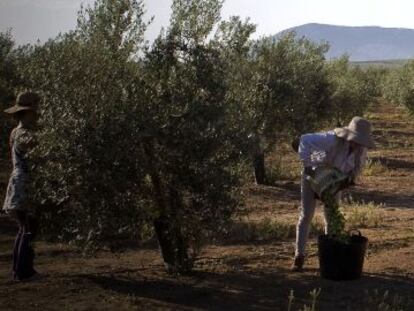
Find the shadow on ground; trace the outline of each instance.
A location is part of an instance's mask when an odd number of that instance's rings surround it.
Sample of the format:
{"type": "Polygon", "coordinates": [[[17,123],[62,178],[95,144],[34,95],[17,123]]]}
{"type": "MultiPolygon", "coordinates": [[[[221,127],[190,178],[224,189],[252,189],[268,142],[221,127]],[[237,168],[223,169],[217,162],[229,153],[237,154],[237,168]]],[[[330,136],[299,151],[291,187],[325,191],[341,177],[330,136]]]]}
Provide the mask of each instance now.
{"type": "Polygon", "coordinates": [[[412,162],[396,159],[381,157],[371,157],[372,161],[378,162],[382,164],[384,166],[391,169],[399,169],[414,170],[414,162],[412,162]]]}
{"type": "Polygon", "coordinates": [[[337,282],[319,279],[316,271],[295,277],[289,276],[287,271],[267,272],[250,274],[235,272],[222,274],[209,272],[197,272],[188,280],[184,281],[179,278],[162,279],[148,279],[139,274],[133,277],[85,275],[85,278],[105,289],[130,297],[134,297],[135,303],[139,304],[143,301],[149,300],[174,306],[178,309],[197,308],[212,310],[287,310],[287,302],[290,291],[294,291],[297,307],[309,302],[309,292],[316,288],[324,288],[318,300],[319,310],[346,310],[351,307],[355,310],[367,303],[371,293],[377,290],[382,293],[389,289],[390,295],[397,293],[402,297],[411,297],[414,293],[413,283],[414,279],[402,276],[375,274],[367,274],[360,280],[355,281],[337,282]]]}
{"type": "Polygon", "coordinates": [[[410,208],[414,208],[413,203],[413,195],[399,194],[374,190],[353,189],[352,192],[353,200],[356,202],[372,202],[376,204],[384,204],[388,207],[410,208]]]}

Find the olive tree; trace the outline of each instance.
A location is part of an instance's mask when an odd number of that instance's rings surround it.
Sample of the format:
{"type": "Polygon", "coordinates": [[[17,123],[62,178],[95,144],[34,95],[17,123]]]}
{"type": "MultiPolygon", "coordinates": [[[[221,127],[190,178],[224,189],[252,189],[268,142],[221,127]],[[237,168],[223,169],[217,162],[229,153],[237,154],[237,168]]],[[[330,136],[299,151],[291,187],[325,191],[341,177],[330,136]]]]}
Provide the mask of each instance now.
{"type": "Polygon", "coordinates": [[[375,89],[376,83],[367,77],[367,73],[358,67],[351,67],[347,55],[340,58],[327,64],[330,86],[332,94],[330,98],[331,104],[331,114],[336,126],[344,126],[355,116],[362,116],[376,95],[377,94],[375,89]]]}
{"type": "Polygon", "coordinates": [[[327,112],[329,93],[324,54],[328,47],[323,44],[315,44],[303,38],[296,38],[294,33],[289,33],[279,39],[265,38],[253,43],[246,59],[233,74],[235,80],[233,84],[240,100],[242,112],[242,121],[247,127],[249,132],[248,137],[251,146],[250,153],[254,168],[256,183],[261,184],[266,183],[265,164],[265,155],[271,150],[283,139],[290,138],[313,129],[328,117],[327,112]]]}
{"type": "Polygon", "coordinates": [[[230,61],[226,56],[236,54],[246,43],[249,35],[239,33],[244,27],[237,18],[227,23],[219,23],[221,1],[211,0],[178,1],[173,1],[173,11],[170,27],[159,36],[145,57],[144,66],[150,119],[147,124],[148,136],[144,143],[145,151],[158,214],[154,220],[154,224],[165,262],[172,268],[181,271],[189,270],[192,263],[192,255],[188,251],[189,247],[196,250],[200,240],[223,228],[225,223],[231,216],[239,203],[239,194],[240,174],[244,157],[239,144],[243,141],[239,126],[233,123],[234,102],[229,99],[229,85],[224,77],[230,61]],[[212,32],[217,25],[220,29],[215,36],[212,32]]]}
{"type": "Polygon", "coordinates": [[[398,104],[402,103],[401,96],[400,98],[402,88],[405,83],[405,80],[402,75],[403,69],[397,68],[392,68],[394,69],[389,69],[384,78],[382,82],[382,94],[385,99],[393,103],[398,104]]]}
{"type": "Polygon", "coordinates": [[[391,70],[386,77],[383,88],[384,90],[384,97],[388,100],[400,105],[406,106],[412,114],[414,111],[414,62],[410,61],[401,68],[391,70]]]}
{"type": "MultiPolygon", "coordinates": [[[[14,99],[17,85],[19,80],[18,77],[16,65],[16,58],[17,54],[15,44],[10,31],[0,32],[0,125],[1,123],[0,132],[1,137],[6,137],[10,129],[11,125],[3,112],[3,110],[11,104],[14,99]]],[[[2,139],[0,145],[1,158],[8,153],[5,151],[7,147],[7,139],[2,139]]]]}
{"type": "Polygon", "coordinates": [[[49,225],[43,229],[57,237],[90,248],[108,245],[114,248],[120,240],[133,237],[138,238],[152,227],[158,240],[164,261],[170,271],[189,272],[202,241],[224,227],[240,203],[240,186],[245,154],[241,146],[245,141],[239,124],[234,124],[233,112],[237,110],[226,75],[229,62],[227,56],[245,51],[251,27],[236,18],[220,24],[221,1],[215,0],[174,1],[170,27],[162,32],[151,47],[142,46],[143,36],[147,24],[143,20],[143,4],[133,0],[116,1],[98,0],[94,6],[80,11],[76,30],[41,45],[27,48],[18,66],[27,78],[25,83],[40,91],[43,97],[41,127],[38,146],[33,157],[37,164],[34,186],[39,214],[49,225]]]}
{"type": "Polygon", "coordinates": [[[26,79],[25,83],[40,92],[43,98],[38,147],[34,159],[38,164],[35,170],[34,192],[39,202],[39,216],[50,225],[43,227],[49,234],[67,241],[77,242],[88,249],[105,245],[115,246],[117,241],[126,237],[137,238],[146,227],[147,210],[151,212],[145,168],[142,163],[143,154],[140,142],[140,117],[142,113],[142,84],[139,67],[132,59],[141,49],[142,36],[134,37],[127,36],[128,31],[137,27],[143,32],[147,26],[143,19],[143,8],[141,3],[134,0],[114,1],[101,0],[95,3],[94,7],[83,10],[79,13],[79,25],[75,31],[61,36],[42,45],[27,48],[20,62],[20,69],[26,79]],[[104,33],[106,28],[113,32],[104,33]],[[100,38],[100,31],[105,34],[100,38]]]}

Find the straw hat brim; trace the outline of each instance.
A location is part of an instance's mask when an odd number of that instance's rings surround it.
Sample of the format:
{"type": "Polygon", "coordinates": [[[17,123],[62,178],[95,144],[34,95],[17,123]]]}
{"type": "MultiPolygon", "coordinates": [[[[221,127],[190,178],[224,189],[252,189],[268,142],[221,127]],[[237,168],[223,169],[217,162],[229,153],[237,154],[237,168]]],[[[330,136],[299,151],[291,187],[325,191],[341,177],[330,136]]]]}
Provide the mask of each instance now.
{"type": "Polygon", "coordinates": [[[347,127],[342,127],[344,128],[338,128],[334,129],[336,136],[346,139],[348,141],[353,141],[369,149],[371,149],[375,148],[375,144],[371,136],[369,135],[362,135],[352,130],[347,127]]]}
{"type": "Polygon", "coordinates": [[[34,111],[35,109],[34,107],[26,106],[15,105],[3,111],[6,113],[11,114],[12,114],[16,113],[20,111],[25,111],[30,110],[34,111]]]}

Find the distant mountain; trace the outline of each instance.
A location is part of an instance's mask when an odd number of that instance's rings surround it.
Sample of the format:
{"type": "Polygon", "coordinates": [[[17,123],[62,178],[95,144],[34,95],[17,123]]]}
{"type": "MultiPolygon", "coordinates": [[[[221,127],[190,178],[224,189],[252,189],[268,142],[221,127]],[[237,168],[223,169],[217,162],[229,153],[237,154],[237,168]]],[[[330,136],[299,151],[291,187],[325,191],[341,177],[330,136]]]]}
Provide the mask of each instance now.
{"type": "Polygon", "coordinates": [[[366,61],[385,60],[408,59],[414,57],[414,29],[394,28],[385,28],[373,26],[353,27],[311,23],[285,30],[275,36],[279,36],[288,31],[295,31],[299,37],[303,36],[315,42],[327,41],[330,45],[330,49],[326,56],[329,59],[338,57],[346,53],[350,56],[350,61],[366,61]]]}

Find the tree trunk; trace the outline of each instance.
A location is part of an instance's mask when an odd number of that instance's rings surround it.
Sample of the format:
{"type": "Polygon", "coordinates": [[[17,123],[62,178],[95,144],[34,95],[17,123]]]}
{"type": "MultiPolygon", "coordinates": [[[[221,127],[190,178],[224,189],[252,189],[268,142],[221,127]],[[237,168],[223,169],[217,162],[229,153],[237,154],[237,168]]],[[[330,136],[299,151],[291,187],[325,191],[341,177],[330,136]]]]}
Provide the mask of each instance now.
{"type": "Polygon", "coordinates": [[[266,179],[265,162],[264,152],[260,152],[255,154],[253,162],[254,168],[255,179],[257,184],[262,185],[266,183],[266,179]]]}
{"type": "Polygon", "coordinates": [[[188,255],[188,251],[189,247],[187,239],[183,235],[181,229],[182,227],[180,213],[182,209],[182,201],[178,192],[174,189],[170,189],[169,204],[169,215],[162,215],[154,221],[154,225],[161,251],[165,265],[170,273],[188,273],[192,267],[192,261],[188,255]]]}
{"type": "Polygon", "coordinates": [[[154,221],[154,226],[164,263],[169,273],[187,273],[191,270],[192,266],[191,261],[188,256],[188,246],[185,240],[182,235],[181,231],[179,227],[174,225],[174,221],[170,221],[169,217],[160,217],[154,221]]]}
{"type": "Polygon", "coordinates": [[[188,244],[181,231],[180,216],[180,211],[182,207],[182,201],[179,193],[175,189],[169,188],[167,200],[167,191],[161,179],[153,161],[154,155],[152,142],[146,141],[144,145],[145,152],[147,156],[147,166],[150,174],[154,192],[154,200],[159,210],[160,216],[153,221],[154,227],[160,248],[162,256],[168,272],[173,273],[188,273],[192,267],[192,262],[189,258],[188,253],[188,244]]]}
{"type": "Polygon", "coordinates": [[[261,185],[265,184],[267,182],[265,164],[265,151],[264,147],[265,143],[265,139],[261,134],[257,133],[255,133],[252,137],[252,144],[253,142],[252,149],[252,159],[256,184],[261,185]]]}

